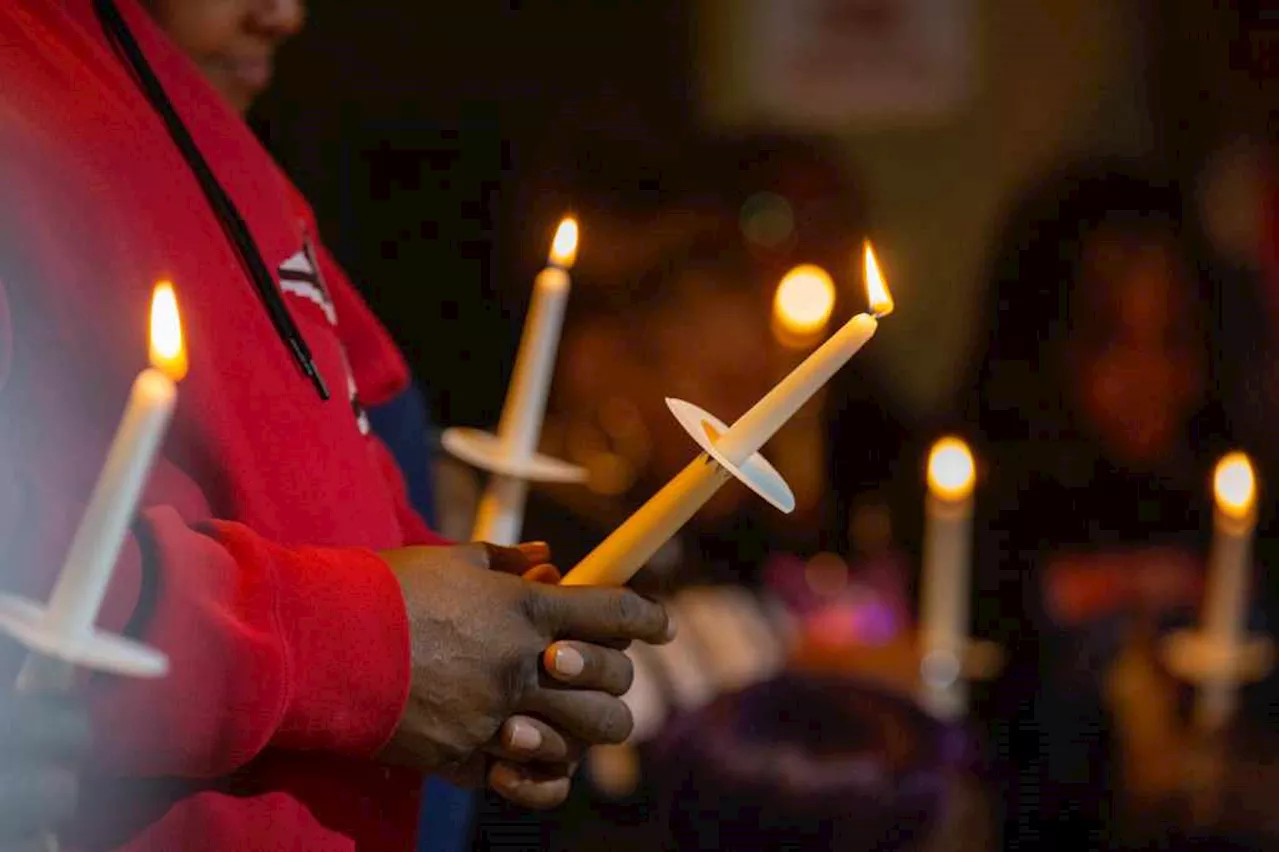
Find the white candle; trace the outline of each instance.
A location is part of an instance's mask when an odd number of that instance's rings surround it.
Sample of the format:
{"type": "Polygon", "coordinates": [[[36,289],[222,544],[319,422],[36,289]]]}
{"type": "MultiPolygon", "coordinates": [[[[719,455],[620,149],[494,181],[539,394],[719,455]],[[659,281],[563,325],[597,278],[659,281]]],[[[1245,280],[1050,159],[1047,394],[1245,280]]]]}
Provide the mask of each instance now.
{"type": "MultiPolygon", "coordinates": [[[[570,286],[568,271],[577,256],[578,224],[573,218],[565,218],[558,227],[546,267],[538,275],[499,425],[498,437],[503,455],[513,459],[529,459],[537,449],[570,286]]],[[[510,546],[517,543],[521,530],[528,485],[525,479],[497,474],[491,479],[479,503],[472,539],[510,546]]]]}
{"type": "Polygon", "coordinates": [[[1217,676],[1209,675],[1198,692],[1195,713],[1196,724],[1204,731],[1215,731],[1227,721],[1234,709],[1239,678],[1233,658],[1243,650],[1245,635],[1252,538],[1256,521],[1255,477],[1249,458],[1243,453],[1233,451],[1219,461],[1214,473],[1215,531],[1210,557],[1202,625],[1205,643],[1225,662],[1217,676]]]}
{"type": "MultiPolygon", "coordinates": [[[[46,610],[45,623],[55,646],[60,638],[69,646],[91,633],[147,477],[160,446],[177,399],[177,382],[185,375],[187,364],[175,294],[172,284],[163,281],[155,287],[151,306],[150,367],[142,371],[135,381],[123,416],[84,515],[74,536],[46,610]]],[[[24,688],[66,688],[70,667],[47,659],[58,654],[58,647],[49,647],[43,656],[32,655],[19,678],[24,688]]]]}
{"type": "MultiPolygon", "coordinates": [[[[732,464],[742,464],[760,449],[805,402],[876,333],[877,318],[892,312],[893,305],[869,244],[864,249],[866,286],[873,313],[856,315],[716,439],[715,446],[732,464]]],[[[703,452],[563,578],[562,583],[569,585],[620,585],[626,583],[732,475],[703,452]]]]}
{"type": "Polygon", "coordinates": [[[920,666],[922,702],[931,713],[944,718],[956,718],[967,710],[967,690],[962,671],[969,639],[969,595],[970,555],[975,467],[969,448],[959,438],[947,437],[936,442],[930,450],[927,469],[926,527],[923,550],[922,593],[920,636],[922,652],[920,666]]]}

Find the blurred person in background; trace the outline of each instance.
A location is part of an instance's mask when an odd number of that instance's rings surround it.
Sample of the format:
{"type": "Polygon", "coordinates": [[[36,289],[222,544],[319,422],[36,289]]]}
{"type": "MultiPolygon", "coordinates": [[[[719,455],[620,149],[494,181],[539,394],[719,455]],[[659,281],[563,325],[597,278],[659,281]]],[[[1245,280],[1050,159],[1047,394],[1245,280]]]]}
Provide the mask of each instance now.
{"type": "MultiPolygon", "coordinates": [[[[975,550],[975,619],[978,634],[998,640],[1010,653],[1008,668],[979,708],[991,724],[994,754],[1002,764],[1005,848],[1104,848],[1116,843],[1119,771],[1115,741],[1132,736],[1133,710],[1119,707],[1105,676],[1119,643],[1195,617],[1211,524],[1210,474],[1217,459],[1232,444],[1220,403],[1213,350],[1217,299],[1191,253],[1182,195],[1172,182],[1137,174],[1123,163],[1095,163],[1064,168],[1033,190],[1013,210],[997,247],[990,291],[990,327],[970,412],[990,477],[979,504],[975,550]]],[[[1157,712],[1156,703],[1170,700],[1172,686],[1165,675],[1163,695],[1149,690],[1138,696],[1138,714],[1157,712]]]]}

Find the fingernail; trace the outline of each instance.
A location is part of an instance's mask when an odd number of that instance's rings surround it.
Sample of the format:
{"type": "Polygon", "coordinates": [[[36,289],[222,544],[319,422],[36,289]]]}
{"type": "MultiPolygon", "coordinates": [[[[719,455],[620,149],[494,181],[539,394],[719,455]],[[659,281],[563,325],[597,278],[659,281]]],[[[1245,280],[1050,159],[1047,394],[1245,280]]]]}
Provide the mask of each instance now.
{"type": "Polygon", "coordinates": [[[547,542],[525,542],[516,546],[529,561],[544,562],[548,560],[550,556],[550,549],[547,542]]]}
{"type": "Polygon", "coordinates": [[[534,751],[541,745],[542,739],[541,733],[535,727],[524,722],[516,721],[511,724],[509,735],[509,744],[514,749],[524,751],[534,751]]]}
{"type": "Polygon", "coordinates": [[[571,647],[561,646],[555,651],[554,660],[554,667],[558,673],[572,678],[582,673],[585,667],[585,660],[579,652],[571,647]]]}
{"type": "Polygon", "coordinates": [[[677,621],[669,615],[668,618],[664,636],[666,641],[669,642],[675,638],[678,632],[677,621]]]}

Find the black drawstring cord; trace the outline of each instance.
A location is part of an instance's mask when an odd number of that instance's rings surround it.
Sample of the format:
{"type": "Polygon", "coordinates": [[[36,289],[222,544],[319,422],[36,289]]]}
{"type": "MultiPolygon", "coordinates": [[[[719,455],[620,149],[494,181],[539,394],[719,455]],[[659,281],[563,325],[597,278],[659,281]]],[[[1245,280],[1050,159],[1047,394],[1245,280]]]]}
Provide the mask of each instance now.
{"type": "Polygon", "coordinates": [[[242,217],[205,160],[148,62],[113,0],[94,0],[95,11],[107,34],[115,43],[133,70],[143,92],[166,126],[169,133],[200,185],[247,270],[278,334],[305,375],[312,383],[323,401],[329,399],[330,393],[314,362],[311,352],[288,311],[278,288],[242,217]]]}

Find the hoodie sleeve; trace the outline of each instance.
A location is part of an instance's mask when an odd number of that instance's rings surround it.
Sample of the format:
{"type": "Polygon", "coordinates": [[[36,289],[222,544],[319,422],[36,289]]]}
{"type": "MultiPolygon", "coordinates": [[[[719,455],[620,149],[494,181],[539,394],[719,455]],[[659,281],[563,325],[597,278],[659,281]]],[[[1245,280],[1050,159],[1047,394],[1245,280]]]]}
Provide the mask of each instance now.
{"type": "MultiPolygon", "coordinates": [[[[97,730],[111,733],[95,739],[101,768],[110,773],[204,777],[226,774],[270,746],[364,756],[374,753],[392,734],[406,701],[409,681],[409,631],[398,581],[374,551],[361,548],[283,546],[240,524],[213,518],[201,489],[171,463],[161,458],[153,472],[126,545],[118,561],[98,625],[145,640],[170,656],[170,674],[153,680],[84,675],[97,730]]],[[[58,434],[42,448],[14,431],[6,417],[0,428],[0,588],[46,601],[89,490],[76,486],[96,474],[92,436],[70,450],[58,434]]],[[[11,682],[23,653],[13,642],[0,638],[0,676],[11,682]]],[[[420,543],[437,541],[421,528],[420,543]]]]}

